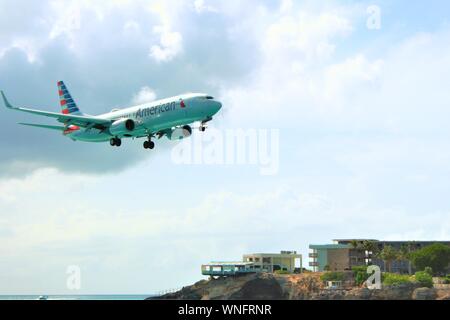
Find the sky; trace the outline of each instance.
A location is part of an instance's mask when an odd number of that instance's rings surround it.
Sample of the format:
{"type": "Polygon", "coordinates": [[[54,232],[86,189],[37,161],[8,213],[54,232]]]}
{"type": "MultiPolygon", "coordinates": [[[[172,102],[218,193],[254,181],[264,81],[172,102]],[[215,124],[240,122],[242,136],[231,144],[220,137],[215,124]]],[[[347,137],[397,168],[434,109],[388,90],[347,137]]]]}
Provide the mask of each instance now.
{"type": "Polygon", "coordinates": [[[449,1],[276,1],[178,1],[0,1],[0,87],[14,105],[59,111],[56,82],[63,79],[81,110],[91,115],[188,92],[208,92],[224,104],[205,134],[195,130],[192,137],[182,142],[159,140],[154,151],[144,150],[140,140],[124,140],[121,148],[72,141],[55,132],[19,126],[17,122],[53,124],[52,120],[0,108],[0,294],[149,294],[194,283],[202,278],[199,265],[214,260],[239,260],[245,253],[295,250],[304,255],[307,266],[308,244],[326,244],[337,238],[370,238],[388,240],[450,240],[450,126],[450,32],[449,1]],[[244,161],[224,160],[230,154],[228,133],[249,137],[244,161]],[[74,265],[80,280],[75,288],[68,284],[74,265]],[[178,150],[190,151],[192,156],[179,160],[178,150]]]}

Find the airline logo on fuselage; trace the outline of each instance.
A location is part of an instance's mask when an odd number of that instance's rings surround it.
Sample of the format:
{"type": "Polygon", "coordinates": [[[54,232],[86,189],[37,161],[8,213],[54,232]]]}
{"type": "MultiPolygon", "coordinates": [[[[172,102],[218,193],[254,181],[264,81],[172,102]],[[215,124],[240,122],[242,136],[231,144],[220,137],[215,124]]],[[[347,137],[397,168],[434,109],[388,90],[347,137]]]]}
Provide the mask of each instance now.
{"type": "Polygon", "coordinates": [[[176,109],[176,102],[172,102],[170,103],[162,104],[160,105],[147,108],[143,108],[138,110],[135,114],[135,119],[147,117],[154,115],[159,114],[166,112],[172,111],[176,109]]]}

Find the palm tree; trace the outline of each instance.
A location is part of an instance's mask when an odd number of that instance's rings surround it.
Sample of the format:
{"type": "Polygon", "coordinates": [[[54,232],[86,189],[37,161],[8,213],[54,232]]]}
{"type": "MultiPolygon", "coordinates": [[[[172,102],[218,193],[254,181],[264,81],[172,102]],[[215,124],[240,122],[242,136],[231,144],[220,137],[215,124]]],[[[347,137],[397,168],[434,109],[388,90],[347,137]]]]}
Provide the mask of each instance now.
{"type": "Polygon", "coordinates": [[[411,275],[412,273],[412,267],[411,258],[411,254],[414,249],[415,245],[413,242],[408,242],[407,244],[403,244],[400,249],[399,252],[399,260],[408,262],[408,274],[411,275]]]}
{"type": "Polygon", "coordinates": [[[356,240],[352,240],[351,239],[350,244],[353,248],[354,249],[358,249],[359,247],[359,242],[356,240]]]}
{"type": "Polygon", "coordinates": [[[393,247],[388,245],[383,248],[379,254],[380,258],[386,263],[384,264],[388,266],[387,267],[388,272],[391,272],[391,266],[392,262],[398,259],[398,253],[393,247]]]}
{"type": "Polygon", "coordinates": [[[372,256],[376,256],[378,252],[378,247],[375,241],[364,240],[362,244],[362,247],[365,252],[367,260],[367,264],[370,265],[372,261],[372,256]]]}

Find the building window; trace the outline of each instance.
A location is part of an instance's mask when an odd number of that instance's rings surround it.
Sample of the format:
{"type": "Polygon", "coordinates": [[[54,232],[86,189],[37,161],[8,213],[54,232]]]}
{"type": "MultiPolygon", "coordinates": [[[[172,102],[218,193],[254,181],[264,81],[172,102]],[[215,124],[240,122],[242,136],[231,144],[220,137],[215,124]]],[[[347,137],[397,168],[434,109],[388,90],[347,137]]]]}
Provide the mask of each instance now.
{"type": "Polygon", "coordinates": [[[265,263],[270,264],[271,263],[270,258],[266,257],[265,259],[264,257],[262,262],[265,263]]]}

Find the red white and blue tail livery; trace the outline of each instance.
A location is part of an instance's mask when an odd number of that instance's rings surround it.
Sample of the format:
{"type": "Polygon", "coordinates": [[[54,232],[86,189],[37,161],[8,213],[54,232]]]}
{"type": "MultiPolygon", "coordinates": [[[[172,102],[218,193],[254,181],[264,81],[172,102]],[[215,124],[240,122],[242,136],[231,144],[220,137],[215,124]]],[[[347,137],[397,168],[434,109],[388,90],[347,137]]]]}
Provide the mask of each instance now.
{"type": "Polygon", "coordinates": [[[58,87],[60,102],[61,107],[63,115],[64,114],[81,114],[80,111],[77,106],[69,92],[63,81],[59,81],[58,83],[58,87]]]}

